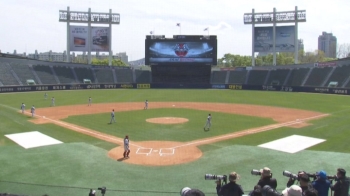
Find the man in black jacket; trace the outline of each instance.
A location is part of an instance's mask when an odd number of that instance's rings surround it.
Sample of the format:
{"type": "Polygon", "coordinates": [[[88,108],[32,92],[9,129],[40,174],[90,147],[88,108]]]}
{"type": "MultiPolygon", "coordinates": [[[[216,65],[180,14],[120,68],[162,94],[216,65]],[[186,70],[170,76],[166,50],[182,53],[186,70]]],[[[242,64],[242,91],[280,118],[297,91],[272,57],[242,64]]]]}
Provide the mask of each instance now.
{"type": "Polygon", "coordinates": [[[264,187],[265,185],[269,185],[271,188],[276,189],[277,185],[277,180],[274,178],[272,178],[272,174],[270,169],[267,167],[263,167],[265,168],[260,170],[261,175],[261,179],[258,181],[257,185],[260,185],[260,187],[264,187]]]}
{"type": "Polygon", "coordinates": [[[346,171],[342,168],[338,168],[337,170],[337,174],[336,183],[330,187],[333,192],[334,190],[334,196],[348,196],[349,192],[349,187],[350,179],[346,177],[346,171]]]}
{"type": "Polygon", "coordinates": [[[313,189],[313,187],[310,181],[310,179],[308,175],[306,174],[307,173],[302,171],[298,173],[298,179],[296,179],[290,178],[288,182],[287,183],[287,187],[289,187],[295,183],[295,180],[298,180],[303,193],[305,193],[305,191],[309,189],[313,189]]]}
{"type": "Polygon", "coordinates": [[[244,193],[242,188],[241,185],[235,183],[239,179],[239,175],[235,172],[231,172],[229,176],[229,183],[223,186],[221,186],[221,180],[218,180],[217,182],[217,186],[216,188],[218,196],[242,196],[244,193]]]}

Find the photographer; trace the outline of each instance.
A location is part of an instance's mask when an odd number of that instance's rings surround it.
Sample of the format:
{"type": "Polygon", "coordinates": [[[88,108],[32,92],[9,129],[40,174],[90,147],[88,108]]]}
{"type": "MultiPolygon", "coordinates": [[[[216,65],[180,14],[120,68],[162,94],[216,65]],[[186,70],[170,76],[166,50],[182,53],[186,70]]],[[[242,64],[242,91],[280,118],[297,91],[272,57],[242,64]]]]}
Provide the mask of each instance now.
{"type": "Polygon", "coordinates": [[[181,189],[180,194],[180,196],[205,196],[205,194],[201,191],[198,189],[192,189],[188,187],[183,187],[185,188],[181,189]]]}
{"type": "Polygon", "coordinates": [[[258,181],[257,185],[260,185],[260,187],[264,187],[265,185],[269,185],[271,188],[276,189],[277,185],[277,180],[274,178],[272,178],[272,174],[270,169],[267,167],[263,167],[265,168],[260,170],[261,175],[261,179],[258,181]]]}
{"type": "Polygon", "coordinates": [[[303,193],[308,189],[309,189],[313,188],[312,184],[310,182],[309,176],[304,172],[300,172],[298,173],[298,177],[297,179],[293,178],[289,178],[289,181],[287,183],[287,187],[289,187],[295,183],[295,180],[298,180],[303,193]]]}
{"type": "Polygon", "coordinates": [[[329,189],[331,185],[330,181],[327,179],[327,175],[325,171],[322,170],[322,171],[316,173],[316,180],[312,182],[312,186],[317,190],[318,194],[318,196],[328,196],[329,189]]]}
{"type": "Polygon", "coordinates": [[[229,176],[229,183],[224,185],[223,187],[221,184],[221,180],[219,180],[218,179],[216,188],[218,196],[242,196],[244,193],[242,188],[241,185],[236,184],[236,182],[239,178],[239,175],[235,172],[231,172],[229,176]]]}
{"type": "Polygon", "coordinates": [[[262,194],[261,189],[262,189],[260,185],[255,185],[254,188],[254,190],[249,193],[248,196],[262,196],[262,194]]]}
{"type": "Polygon", "coordinates": [[[337,174],[336,183],[330,187],[333,192],[334,190],[334,196],[348,196],[349,188],[349,178],[346,178],[346,171],[344,169],[340,168],[337,169],[337,174]]]}

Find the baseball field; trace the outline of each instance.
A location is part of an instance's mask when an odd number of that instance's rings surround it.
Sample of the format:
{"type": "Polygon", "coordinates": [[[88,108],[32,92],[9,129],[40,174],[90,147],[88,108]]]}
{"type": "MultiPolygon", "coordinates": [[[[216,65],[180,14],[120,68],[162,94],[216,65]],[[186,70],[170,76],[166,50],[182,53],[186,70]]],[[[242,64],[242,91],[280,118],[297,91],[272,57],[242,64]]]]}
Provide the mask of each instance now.
{"type": "Polygon", "coordinates": [[[238,182],[247,194],[258,181],[260,177],[249,174],[251,170],[269,167],[278,182],[277,191],[285,188],[288,178],[281,174],[285,169],[294,173],[302,170],[313,173],[322,169],[329,175],[334,175],[339,166],[350,172],[350,138],[350,100],[348,96],[281,92],[218,90],[121,89],[110,90],[48,91],[48,98],[44,100],[44,92],[0,94],[0,193],[11,193],[27,195],[87,195],[90,189],[101,187],[107,187],[106,195],[131,195],[136,196],[179,195],[180,188],[187,187],[200,189],[207,195],[215,195],[215,180],[204,180],[204,174],[227,175],[234,170],[242,176],[238,182]],[[293,150],[309,142],[305,140],[299,142],[287,142],[279,148],[273,149],[259,147],[259,145],[295,135],[320,139],[324,141],[293,153],[280,150],[286,146],[293,150]],[[23,142],[35,146],[26,148],[13,140],[10,135],[38,132],[61,143],[41,146],[42,139],[34,137],[24,136],[23,142]],[[123,137],[130,136],[130,159],[123,159],[123,137]],[[210,129],[203,130],[209,112],[212,116],[212,125],[210,129]],[[115,109],[116,123],[109,124],[111,110],[115,109]],[[34,119],[30,115],[30,109],[33,104],[36,109],[34,119]],[[20,106],[24,102],[26,106],[25,114],[20,113],[20,106]],[[148,109],[143,109],[146,98],[149,102],[148,109]],[[55,97],[55,106],[51,107],[51,97],[55,97]],[[92,97],[92,105],[88,106],[88,97],[92,97]]]}

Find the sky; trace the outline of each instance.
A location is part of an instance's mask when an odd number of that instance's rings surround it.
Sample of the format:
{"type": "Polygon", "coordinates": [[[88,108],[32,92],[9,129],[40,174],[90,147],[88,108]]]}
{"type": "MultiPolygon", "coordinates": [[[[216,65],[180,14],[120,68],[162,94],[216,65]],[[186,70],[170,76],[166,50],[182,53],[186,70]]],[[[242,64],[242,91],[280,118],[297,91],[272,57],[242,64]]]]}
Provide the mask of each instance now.
{"type": "MultiPolygon", "coordinates": [[[[331,33],[337,37],[338,44],[350,43],[350,19],[347,14],[350,9],[350,0],[344,0],[250,0],[243,0],[239,1],[229,0],[0,0],[0,49],[2,53],[12,52],[23,53],[46,52],[51,50],[55,52],[62,52],[66,50],[67,31],[66,22],[59,22],[59,10],[67,10],[68,5],[71,11],[80,11],[87,12],[90,7],[92,12],[108,12],[111,8],[113,13],[120,13],[120,25],[112,25],[112,53],[126,52],[130,61],[144,58],[145,52],[145,37],[152,31],[157,35],[164,35],[169,38],[177,34],[188,35],[216,35],[218,40],[218,59],[227,53],[243,55],[251,55],[252,41],[252,27],[243,23],[243,13],[251,13],[253,8],[257,12],[272,12],[274,7],[278,11],[293,11],[297,5],[299,10],[306,10],[306,21],[298,25],[299,39],[303,39],[305,51],[315,51],[318,46],[318,37],[324,31],[331,33]],[[181,28],[175,25],[181,23],[181,28]],[[209,31],[203,31],[209,26],[209,31]]],[[[291,25],[294,23],[278,24],[278,26],[291,25]]],[[[80,23],[72,23],[72,25],[84,25],[80,23]]]]}

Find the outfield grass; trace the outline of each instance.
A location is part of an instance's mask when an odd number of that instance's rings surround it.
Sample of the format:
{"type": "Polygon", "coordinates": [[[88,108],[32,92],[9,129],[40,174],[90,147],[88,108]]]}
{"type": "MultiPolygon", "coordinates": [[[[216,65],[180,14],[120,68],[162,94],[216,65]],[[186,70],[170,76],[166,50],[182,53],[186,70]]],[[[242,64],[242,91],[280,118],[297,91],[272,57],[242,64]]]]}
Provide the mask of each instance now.
{"type": "Polygon", "coordinates": [[[157,167],[125,164],[108,158],[107,152],[116,145],[51,124],[36,125],[26,120],[30,119],[17,112],[23,101],[28,107],[33,104],[38,108],[50,106],[50,100],[44,100],[44,92],[30,93],[0,94],[0,161],[3,168],[0,172],[0,192],[8,192],[21,194],[40,195],[47,193],[51,195],[86,195],[89,189],[104,186],[111,190],[105,195],[179,195],[179,190],[186,186],[203,190],[208,195],[214,195],[215,185],[213,181],[204,181],[204,173],[227,174],[232,171],[237,171],[242,177],[239,182],[247,193],[259,179],[249,174],[251,169],[259,169],[265,166],[270,167],[278,181],[278,189],[283,189],[288,179],[280,174],[285,170],[296,171],[303,170],[314,172],[324,168],[331,176],[339,166],[350,171],[349,165],[342,165],[350,161],[349,133],[350,127],[350,100],[348,96],[341,96],[318,94],[255,91],[207,90],[149,90],[92,90],[48,92],[49,98],[55,96],[57,106],[66,105],[86,104],[89,96],[93,97],[93,103],[118,102],[142,102],[147,98],[150,102],[148,111],[130,111],[117,113],[117,124],[109,125],[109,113],[70,117],[66,121],[76,123],[86,127],[117,136],[123,137],[127,129],[133,140],[168,140],[185,141],[218,135],[241,129],[269,124],[273,120],[213,112],[213,128],[208,133],[202,130],[208,112],[185,109],[151,109],[152,102],[163,102],[170,101],[234,103],[275,106],[310,110],[331,114],[328,117],[311,121],[312,125],[298,129],[285,127],[260,133],[201,146],[203,157],[197,161],[181,165],[157,167]],[[290,154],[256,147],[257,145],[294,134],[327,139],[327,141],[296,154],[290,154]],[[4,137],[5,134],[17,133],[29,131],[38,131],[64,142],[65,144],[30,149],[26,150],[4,137]],[[165,116],[189,117],[190,122],[180,125],[160,125],[144,123],[145,118],[165,116]],[[31,183],[35,185],[12,183],[3,181],[31,183]],[[45,185],[53,185],[56,187],[49,187],[45,185]]]}

